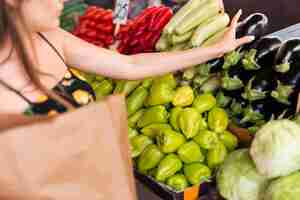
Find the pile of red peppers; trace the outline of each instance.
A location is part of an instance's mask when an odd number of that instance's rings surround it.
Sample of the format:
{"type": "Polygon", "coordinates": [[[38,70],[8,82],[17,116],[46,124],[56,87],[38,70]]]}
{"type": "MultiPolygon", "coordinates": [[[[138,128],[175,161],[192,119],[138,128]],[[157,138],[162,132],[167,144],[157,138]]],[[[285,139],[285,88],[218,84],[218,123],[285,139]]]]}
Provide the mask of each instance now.
{"type": "Polygon", "coordinates": [[[114,35],[113,12],[110,10],[106,10],[102,8],[91,6],[86,11],[84,15],[80,17],[79,24],[74,28],[73,34],[86,41],[100,47],[109,48],[114,42],[118,41],[117,49],[120,53],[129,55],[146,52],[151,52],[155,51],[155,44],[159,39],[162,31],[165,26],[170,20],[173,15],[172,11],[169,7],[161,6],[148,8],[143,11],[138,16],[133,19],[128,21],[126,25],[121,25],[120,29],[115,38],[114,35]]]}

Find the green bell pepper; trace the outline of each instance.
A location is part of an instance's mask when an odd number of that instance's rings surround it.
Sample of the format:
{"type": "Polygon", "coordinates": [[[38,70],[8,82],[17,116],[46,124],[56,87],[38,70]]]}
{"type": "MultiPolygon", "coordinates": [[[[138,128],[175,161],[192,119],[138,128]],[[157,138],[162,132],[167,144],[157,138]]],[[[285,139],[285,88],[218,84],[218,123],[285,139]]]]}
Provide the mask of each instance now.
{"type": "Polygon", "coordinates": [[[97,82],[97,81],[91,84],[92,87],[95,92],[96,96],[96,99],[97,101],[102,99],[104,97],[112,93],[114,85],[113,87],[113,81],[111,80],[105,79],[107,80],[100,81],[102,82],[97,82]]]}
{"type": "Polygon", "coordinates": [[[175,95],[173,99],[172,104],[175,106],[179,106],[183,107],[188,106],[192,104],[194,100],[194,93],[193,89],[189,86],[184,86],[177,88],[175,95]]]}
{"type": "Polygon", "coordinates": [[[180,171],[183,166],[182,162],[181,161],[177,155],[173,154],[170,154],[163,158],[159,164],[156,175],[156,180],[160,182],[165,182],[167,178],[171,177],[179,171],[180,171]]]}
{"type": "Polygon", "coordinates": [[[219,138],[220,140],[225,146],[229,152],[230,152],[236,149],[238,145],[238,138],[234,135],[228,131],[226,131],[224,132],[220,134],[219,133],[219,138]]]}
{"type": "Polygon", "coordinates": [[[227,128],[229,119],[228,118],[227,114],[224,109],[216,107],[209,112],[208,119],[208,125],[211,130],[217,133],[221,133],[225,131],[227,128]]]}
{"type": "Polygon", "coordinates": [[[128,116],[130,116],[143,107],[144,102],[146,99],[148,95],[148,91],[143,87],[139,87],[134,91],[132,93],[127,99],[127,108],[128,116]]]}
{"type": "Polygon", "coordinates": [[[138,135],[134,137],[130,140],[130,142],[131,154],[132,158],[138,157],[145,149],[147,146],[153,143],[151,139],[149,137],[142,135],[138,135]]]}
{"type": "Polygon", "coordinates": [[[128,138],[131,139],[136,136],[138,135],[138,131],[135,129],[128,127],[128,138]]]}
{"type": "Polygon", "coordinates": [[[142,153],[138,159],[137,165],[138,167],[138,171],[145,174],[147,171],[152,169],[158,166],[159,162],[163,159],[164,155],[156,145],[152,144],[150,145],[147,146],[147,147],[142,153]]]}
{"type": "Polygon", "coordinates": [[[200,122],[202,117],[201,116],[198,111],[194,108],[186,108],[180,113],[179,120],[178,119],[180,128],[185,136],[188,138],[192,138],[195,136],[196,136],[200,129],[200,122]]]}
{"type": "Polygon", "coordinates": [[[169,129],[165,129],[157,135],[156,140],[159,147],[164,153],[171,153],[176,152],[179,147],[185,143],[185,137],[181,134],[175,131],[169,129]]]}
{"type": "Polygon", "coordinates": [[[167,185],[171,187],[177,191],[184,191],[188,186],[188,182],[184,175],[182,174],[176,174],[167,179],[167,185]]]}
{"type": "Polygon", "coordinates": [[[145,135],[151,138],[155,138],[158,134],[166,129],[168,129],[172,130],[172,127],[168,124],[164,124],[160,123],[158,124],[152,124],[147,126],[142,129],[141,128],[141,132],[144,136],[145,135]]]}
{"type": "Polygon", "coordinates": [[[115,94],[119,94],[120,93],[125,94],[125,96],[127,96],[138,87],[141,83],[141,81],[131,81],[123,80],[119,80],[117,81],[116,82],[116,86],[113,93],[115,94]]]}
{"type": "Polygon", "coordinates": [[[145,79],[142,83],[142,87],[147,88],[145,89],[149,89],[151,86],[153,82],[153,79],[151,78],[147,78],[149,79],[145,79]]]}
{"type": "Polygon", "coordinates": [[[172,102],[175,92],[168,84],[164,83],[155,82],[151,87],[149,96],[146,102],[145,103],[147,107],[149,106],[164,105],[172,102]]]}
{"type": "Polygon", "coordinates": [[[176,108],[172,108],[170,114],[170,123],[174,129],[174,130],[179,131],[180,131],[179,123],[178,121],[180,114],[183,110],[183,108],[179,107],[174,107],[176,108]]]}
{"type": "Polygon", "coordinates": [[[196,135],[193,139],[196,143],[200,145],[201,148],[206,149],[211,149],[213,148],[220,142],[218,138],[218,135],[214,132],[206,130],[202,131],[200,131],[198,135],[196,135]]]}
{"type": "Polygon", "coordinates": [[[213,95],[209,94],[203,94],[201,95],[196,97],[196,98],[193,104],[193,107],[197,109],[199,111],[197,112],[203,113],[210,110],[215,106],[217,102],[216,103],[216,99],[213,95]]]}
{"type": "Polygon", "coordinates": [[[184,144],[178,149],[177,153],[182,161],[185,163],[189,164],[195,162],[203,162],[205,158],[201,151],[200,146],[196,143],[194,141],[190,141],[184,144]]]}
{"type": "Polygon", "coordinates": [[[220,142],[217,146],[209,150],[207,156],[207,163],[208,165],[211,169],[216,167],[223,163],[227,155],[227,151],[225,146],[221,143],[220,142]]]}
{"type": "Polygon", "coordinates": [[[164,106],[155,106],[146,110],[144,114],[140,119],[137,124],[139,128],[142,128],[147,126],[151,124],[158,123],[167,123],[168,121],[168,113],[164,106]]]}
{"type": "Polygon", "coordinates": [[[184,168],[184,172],[185,176],[192,185],[198,185],[203,182],[208,181],[211,177],[211,170],[206,166],[200,163],[191,163],[193,164],[185,165],[184,168]]]}
{"type": "Polygon", "coordinates": [[[142,109],[138,111],[134,114],[128,118],[128,123],[129,127],[134,128],[136,127],[137,123],[142,116],[143,116],[145,111],[147,110],[144,109],[142,109]]]}

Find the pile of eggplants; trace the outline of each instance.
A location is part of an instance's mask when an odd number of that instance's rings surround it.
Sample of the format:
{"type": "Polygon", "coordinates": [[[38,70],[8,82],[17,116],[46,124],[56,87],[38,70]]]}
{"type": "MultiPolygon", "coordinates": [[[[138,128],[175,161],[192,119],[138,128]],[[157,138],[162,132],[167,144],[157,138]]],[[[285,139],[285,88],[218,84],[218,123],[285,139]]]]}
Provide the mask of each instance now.
{"type": "Polygon", "coordinates": [[[268,19],[264,14],[256,13],[251,15],[242,22],[237,30],[237,37],[241,37],[247,35],[252,35],[256,37],[256,40],[250,44],[245,45],[217,60],[210,61],[212,73],[221,73],[221,85],[218,91],[218,96],[219,104],[227,109],[234,123],[241,127],[247,128],[251,131],[255,132],[260,126],[270,120],[291,116],[295,113],[297,105],[298,95],[300,91],[300,38],[295,38],[285,41],[281,41],[280,38],[273,36],[262,36],[267,32],[268,19]]]}

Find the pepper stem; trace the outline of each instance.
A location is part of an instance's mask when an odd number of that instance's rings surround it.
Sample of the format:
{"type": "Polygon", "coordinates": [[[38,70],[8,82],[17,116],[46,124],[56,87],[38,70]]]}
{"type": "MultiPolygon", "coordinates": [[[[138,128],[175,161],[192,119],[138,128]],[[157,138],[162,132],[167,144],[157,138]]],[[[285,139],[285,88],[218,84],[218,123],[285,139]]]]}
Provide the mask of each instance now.
{"type": "Polygon", "coordinates": [[[202,76],[209,76],[211,68],[212,68],[212,65],[207,63],[208,64],[201,64],[198,66],[197,67],[197,72],[202,76]]]}
{"type": "Polygon", "coordinates": [[[235,65],[241,60],[242,56],[240,52],[238,51],[231,51],[231,52],[225,55],[224,58],[224,63],[222,67],[224,69],[229,69],[230,67],[235,65]]]}
{"type": "Polygon", "coordinates": [[[236,76],[232,77],[234,78],[229,77],[228,73],[226,72],[225,76],[222,79],[222,88],[223,88],[230,91],[239,89],[243,87],[244,85],[242,81],[236,76]]]}
{"type": "Polygon", "coordinates": [[[232,111],[233,116],[234,115],[238,115],[242,113],[243,112],[243,108],[241,104],[234,99],[233,100],[230,107],[232,111]]]}
{"type": "Polygon", "coordinates": [[[231,99],[230,97],[223,95],[225,94],[221,91],[219,92],[218,93],[216,99],[217,99],[217,103],[219,106],[224,108],[230,103],[231,99]]]}
{"type": "Polygon", "coordinates": [[[289,71],[290,69],[290,63],[281,63],[283,64],[279,64],[275,66],[275,71],[281,73],[285,73],[289,71]]]}
{"type": "Polygon", "coordinates": [[[245,92],[242,95],[243,98],[249,100],[249,101],[253,101],[260,100],[266,98],[266,92],[264,91],[260,91],[256,89],[252,89],[252,83],[255,78],[254,76],[251,80],[250,78],[250,80],[245,88],[245,92]]]}
{"type": "Polygon", "coordinates": [[[294,86],[288,85],[284,85],[279,81],[277,81],[277,86],[276,90],[275,90],[271,92],[271,96],[277,101],[281,103],[286,105],[290,105],[289,96],[293,93],[294,89],[294,86]]]}
{"type": "Polygon", "coordinates": [[[245,54],[245,55],[242,61],[243,66],[245,70],[257,70],[261,68],[261,66],[259,66],[255,60],[257,52],[257,50],[256,49],[252,49],[246,53],[245,54]]]}
{"type": "Polygon", "coordinates": [[[242,120],[241,119],[241,123],[252,122],[252,123],[256,123],[256,122],[261,120],[265,118],[264,117],[263,114],[260,113],[253,110],[254,109],[250,106],[248,106],[244,111],[244,116],[242,120]]]}

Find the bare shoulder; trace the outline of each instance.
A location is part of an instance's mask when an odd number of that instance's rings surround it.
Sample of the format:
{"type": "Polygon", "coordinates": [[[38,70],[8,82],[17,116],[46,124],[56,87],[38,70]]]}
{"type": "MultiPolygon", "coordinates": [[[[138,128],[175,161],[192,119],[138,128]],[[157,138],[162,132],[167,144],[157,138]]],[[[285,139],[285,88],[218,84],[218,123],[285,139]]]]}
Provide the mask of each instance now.
{"type": "Polygon", "coordinates": [[[72,36],[73,35],[69,33],[62,29],[58,28],[56,29],[54,29],[50,31],[45,32],[41,32],[47,39],[58,47],[62,48],[67,38],[72,36]]]}

